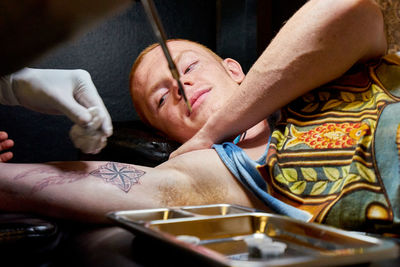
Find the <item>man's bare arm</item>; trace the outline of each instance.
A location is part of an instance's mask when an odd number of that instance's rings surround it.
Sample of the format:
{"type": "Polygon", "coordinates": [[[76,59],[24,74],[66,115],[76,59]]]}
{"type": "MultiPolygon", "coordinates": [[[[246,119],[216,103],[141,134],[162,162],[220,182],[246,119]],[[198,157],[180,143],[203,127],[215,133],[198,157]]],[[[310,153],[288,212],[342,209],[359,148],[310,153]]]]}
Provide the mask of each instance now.
{"type": "Polygon", "coordinates": [[[215,203],[234,203],[249,206],[259,206],[259,203],[250,197],[221,162],[214,150],[203,150],[194,152],[167,162],[155,168],[151,168],[140,166],[114,162],[58,162],[42,164],[14,164],[0,163],[0,210],[34,212],[50,216],[88,221],[106,222],[105,214],[110,211],[132,209],[138,209],[186,205],[197,205],[215,203]]]}
{"type": "Polygon", "coordinates": [[[296,98],[340,76],[356,63],[383,55],[386,49],[386,42],[382,15],[379,7],[372,0],[310,0],[287,22],[250,70],[240,87],[219,111],[214,114],[197,134],[174,153],[173,156],[192,150],[210,147],[211,145],[241,133],[267,117],[296,98]]]}

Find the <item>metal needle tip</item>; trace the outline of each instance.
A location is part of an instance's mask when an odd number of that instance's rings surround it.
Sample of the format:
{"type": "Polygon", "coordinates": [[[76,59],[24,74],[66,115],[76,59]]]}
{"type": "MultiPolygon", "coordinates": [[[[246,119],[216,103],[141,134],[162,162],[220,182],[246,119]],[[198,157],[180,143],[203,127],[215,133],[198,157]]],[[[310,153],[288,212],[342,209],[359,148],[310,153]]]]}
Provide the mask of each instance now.
{"type": "Polygon", "coordinates": [[[168,63],[168,66],[174,79],[178,82],[179,92],[182,96],[188,108],[189,114],[193,111],[192,110],[190,103],[187,98],[185,92],[181,83],[179,79],[180,77],[179,73],[172,58],[168,48],[166,44],[166,35],[160,19],[154,4],[153,0],[142,0],[142,3],[150,23],[152,27],[156,37],[163,51],[168,63]]]}
{"type": "Polygon", "coordinates": [[[179,92],[182,96],[185,102],[189,112],[189,115],[192,111],[192,108],[190,102],[188,100],[184,90],[183,87],[182,83],[178,80],[177,79],[178,84],[178,88],[179,92]]]}

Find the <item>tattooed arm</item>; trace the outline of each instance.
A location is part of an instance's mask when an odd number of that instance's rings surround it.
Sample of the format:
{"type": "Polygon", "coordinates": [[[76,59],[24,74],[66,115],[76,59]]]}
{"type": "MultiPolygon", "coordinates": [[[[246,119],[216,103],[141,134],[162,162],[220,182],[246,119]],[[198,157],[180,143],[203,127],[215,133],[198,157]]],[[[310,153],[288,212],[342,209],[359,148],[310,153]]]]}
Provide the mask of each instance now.
{"type": "Polygon", "coordinates": [[[106,221],[105,214],[110,211],[128,209],[137,209],[184,205],[195,205],[211,203],[235,203],[248,206],[260,205],[252,199],[236,181],[213,150],[203,150],[186,154],[169,161],[155,168],[112,162],[57,162],[41,164],[16,164],[0,163],[0,210],[33,212],[45,215],[78,220],[104,222],[106,221]]]}

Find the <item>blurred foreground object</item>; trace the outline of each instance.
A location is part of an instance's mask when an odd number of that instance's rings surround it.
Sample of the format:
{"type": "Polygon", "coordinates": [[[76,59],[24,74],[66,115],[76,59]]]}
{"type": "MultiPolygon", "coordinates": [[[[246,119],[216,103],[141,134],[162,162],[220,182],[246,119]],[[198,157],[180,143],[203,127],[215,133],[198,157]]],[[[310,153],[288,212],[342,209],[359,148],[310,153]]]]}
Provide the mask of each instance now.
{"type": "Polygon", "coordinates": [[[45,1],[35,0],[2,0],[0,4],[0,34],[2,37],[0,48],[2,63],[0,67],[0,76],[12,73],[24,67],[42,55],[51,48],[83,32],[100,20],[117,12],[129,6],[133,2],[128,0],[116,0],[112,1],[102,0],[86,0],[82,1],[72,0],[45,1]]]}

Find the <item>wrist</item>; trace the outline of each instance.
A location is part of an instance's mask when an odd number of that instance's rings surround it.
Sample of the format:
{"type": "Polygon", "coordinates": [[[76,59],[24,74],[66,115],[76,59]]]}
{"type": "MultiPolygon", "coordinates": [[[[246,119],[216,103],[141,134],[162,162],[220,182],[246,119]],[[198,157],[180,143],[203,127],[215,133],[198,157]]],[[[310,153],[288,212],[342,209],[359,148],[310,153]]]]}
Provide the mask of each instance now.
{"type": "Polygon", "coordinates": [[[199,132],[199,136],[201,136],[204,141],[205,142],[209,143],[210,146],[214,145],[212,144],[217,144],[223,141],[227,138],[224,131],[223,132],[224,127],[222,125],[220,121],[216,120],[211,117],[207,122],[201,129],[199,132]]]}

